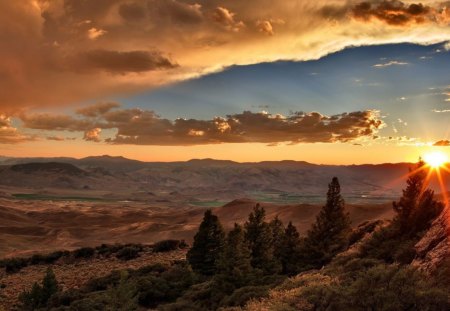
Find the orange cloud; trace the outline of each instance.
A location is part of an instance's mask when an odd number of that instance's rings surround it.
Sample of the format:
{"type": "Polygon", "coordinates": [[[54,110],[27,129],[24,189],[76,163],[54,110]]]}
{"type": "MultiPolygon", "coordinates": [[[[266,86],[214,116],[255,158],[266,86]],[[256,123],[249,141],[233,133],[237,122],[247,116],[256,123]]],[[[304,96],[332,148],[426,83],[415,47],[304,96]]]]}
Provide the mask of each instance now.
{"type": "Polygon", "coordinates": [[[0,112],[9,114],[28,108],[56,105],[67,105],[93,98],[108,97],[112,95],[156,88],[162,85],[210,73],[229,66],[281,60],[306,60],[315,59],[350,46],[403,42],[426,44],[450,41],[448,4],[429,2],[408,4],[398,1],[371,1],[359,2],[339,0],[246,1],[230,1],[225,4],[217,0],[201,0],[189,3],[181,0],[141,0],[82,1],[74,0],[56,1],[40,0],[0,1],[0,100],[0,112]]]}
{"type": "Polygon", "coordinates": [[[290,116],[274,115],[262,112],[258,113],[247,111],[237,114],[229,115],[225,118],[217,117],[210,120],[184,119],[180,118],[173,121],[162,118],[152,111],[137,109],[118,109],[116,104],[104,103],[78,110],[78,116],[38,114],[22,115],[23,127],[34,129],[57,131],[84,131],[84,140],[99,142],[102,129],[117,129],[115,137],[107,138],[106,142],[113,144],[158,145],[174,146],[215,144],[224,143],[270,143],[289,142],[293,144],[300,143],[313,143],[320,142],[327,143],[352,141],[359,138],[373,137],[384,124],[376,111],[360,111],[330,116],[326,116],[317,112],[305,113],[296,113],[290,116]]]}
{"type": "Polygon", "coordinates": [[[412,23],[423,23],[430,18],[430,14],[432,11],[431,7],[418,3],[407,4],[401,1],[395,0],[386,0],[382,1],[368,1],[362,2],[354,7],[352,10],[352,15],[357,19],[369,21],[373,18],[377,19],[390,25],[403,26],[412,23]]]}
{"type": "Polygon", "coordinates": [[[442,140],[440,141],[439,141],[433,144],[433,146],[450,146],[450,141],[448,140],[442,140]]]}
{"type": "Polygon", "coordinates": [[[35,137],[22,134],[14,127],[12,126],[10,118],[4,115],[0,114],[0,144],[13,144],[18,143],[35,140],[35,137]]]}

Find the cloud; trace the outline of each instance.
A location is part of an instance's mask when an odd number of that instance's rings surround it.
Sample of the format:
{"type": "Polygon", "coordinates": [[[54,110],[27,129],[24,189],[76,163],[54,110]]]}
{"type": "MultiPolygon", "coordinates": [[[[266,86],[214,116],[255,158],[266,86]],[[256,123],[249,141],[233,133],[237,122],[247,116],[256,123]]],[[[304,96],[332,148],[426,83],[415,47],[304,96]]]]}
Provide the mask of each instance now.
{"type": "Polygon", "coordinates": [[[164,69],[170,69],[178,66],[159,52],[139,51],[115,51],[99,49],[81,53],[75,61],[74,66],[75,70],[85,71],[89,72],[98,70],[116,74],[135,73],[164,69]]]}
{"type": "Polygon", "coordinates": [[[288,142],[292,144],[301,143],[321,143],[349,142],[360,138],[373,137],[384,124],[377,111],[359,111],[329,116],[316,112],[306,113],[300,112],[287,116],[262,112],[256,113],[248,111],[223,117],[216,117],[210,120],[185,119],[180,118],[173,121],[162,118],[153,111],[135,108],[129,109],[120,109],[115,105],[99,104],[76,111],[78,116],[50,115],[43,114],[25,115],[21,117],[25,128],[56,131],[77,131],[84,132],[84,140],[99,142],[101,129],[116,129],[116,135],[105,140],[111,144],[160,145],[174,146],[191,145],[200,145],[226,143],[275,143],[288,142]]]}
{"type": "Polygon", "coordinates": [[[107,31],[93,27],[88,30],[88,35],[89,39],[94,40],[95,40],[100,37],[107,33],[107,31]]]}
{"type": "Polygon", "coordinates": [[[406,62],[396,61],[388,61],[390,62],[381,63],[373,65],[372,67],[379,68],[383,68],[393,66],[405,66],[410,64],[406,62]]]}
{"type": "Polygon", "coordinates": [[[94,128],[85,132],[83,139],[87,141],[100,142],[101,140],[100,136],[102,129],[100,128],[94,128]]]}
{"type": "Polygon", "coordinates": [[[450,28],[446,26],[450,20],[449,5],[445,2],[424,1],[415,3],[395,1],[374,1],[316,0],[271,1],[267,0],[239,1],[200,0],[196,1],[172,0],[102,0],[90,1],[68,0],[24,0],[20,1],[0,1],[0,99],[0,111],[9,115],[25,108],[71,105],[95,98],[109,98],[114,95],[152,89],[171,83],[196,77],[232,66],[284,60],[298,61],[316,59],[351,46],[358,46],[405,42],[425,44],[450,42],[450,28]]]}
{"type": "Polygon", "coordinates": [[[354,18],[365,21],[369,21],[373,19],[376,19],[389,25],[400,26],[404,26],[411,23],[421,24],[430,19],[429,15],[432,11],[431,7],[424,5],[421,3],[415,3],[409,4],[396,0],[386,0],[382,1],[370,1],[361,2],[352,9],[352,14],[354,18]]]}
{"type": "Polygon", "coordinates": [[[439,141],[433,144],[433,146],[450,146],[450,141],[448,140],[442,140],[440,141],[439,141]]]}
{"type": "Polygon", "coordinates": [[[227,29],[231,31],[238,32],[241,28],[245,27],[245,24],[241,21],[236,21],[234,17],[235,17],[236,14],[223,7],[217,7],[214,12],[212,16],[214,20],[222,25],[227,29]]]}
{"type": "Polygon", "coordinates": [[[67,139],[61,136],[49,136],[45,138],[48,140],[53,141],[63,141],[67,139]]]}
{"type": "Polygon", "coordinates": [[[432,111],[436,113],[450,113],[450,109],[442,109],[444,110],[433,109],[432,111]]]}
{"type": "Polygon", "coordinates": [[[35,140],[35,137],[22,134],[14,127],[12,126],[10,118],[4,115],[0,114],[0,144],[14,144],[23,142],[27,141],[31,141],[35,140]]]}
{"type": "Polygon", "coordinates": [[[257,26],[260,32],[262,32],[268,35],[274,35],[274,32],[273,27],[270,21],[264,20],[266,21],[259,21],[257,22],[257,26]]]}
{"type": "Polygon", "coordinates": [[[104,115],[106,113],[111,110],[111,109],[120,107],[120,103],[110,102],[102,102],[96,104],[81,108],[77,109],[76,113],[86,117],[96,117],[104,115]]]}
{"type": "Polygon", "coordinates": [[[33,129],[45,130],[66,131],[82,131],[91,126],[92,122],[89,120],[79,119],[75,119],[71,116],[67,115],[57,115],[45,113],[43,114],[21,114],[20,119],[23,123],[23,127],[33,129]]]}

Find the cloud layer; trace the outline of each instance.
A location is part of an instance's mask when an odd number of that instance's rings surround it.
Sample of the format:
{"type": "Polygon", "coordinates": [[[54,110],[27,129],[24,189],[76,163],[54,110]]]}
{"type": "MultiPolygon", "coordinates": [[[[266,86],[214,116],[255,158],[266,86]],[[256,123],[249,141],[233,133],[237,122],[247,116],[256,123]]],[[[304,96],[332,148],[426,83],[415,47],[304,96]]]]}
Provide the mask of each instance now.
{"type": "Polygon", "coordinates": [[[160,145],[178,146],[187,145],[200,145],[226,143],[313,143],[320,142],[324,143],[345,142],[367,137],[372,138],[384,124],[376,111],[360,111],[329,116],[315,112],[307,113],[299,112],[289,116],[275,115],[264,112],[256,113],[248,111],[223,117],[217,117],[210,120],[185,119],[180,118],[173,121],[162,118],[152,111],[137,109],[120,109],[117,103],[101,103],[75,111],[77,115],[22,114],[21,119],[25,128],[38,130],[84,132],[85,141],[101,142],[101,130],[112,129],[116,130],[115,136],[107,138],[103,141],[112,144],[160,145]]]}
{"type": "Polygon", "coordinates": [[[315,59],[350,46],[400,42],[429,43],[450,41],[450,11],[446,2],[424,1],[420,2],[389,0],[382,1],[324,0],[313,1],[305,0],[280,1],[258,0],[253,1],[183,0],[93,0],[89,1],[69,0],[24,0],[0,2],[0,103],[0,112],[8,113],[30,107],[40,107],[46,105],[63,105],[115,94],[154,88],[167,83],[190,78],[218,70],[228,66],[280,60],[298,60],[315,59]]]}

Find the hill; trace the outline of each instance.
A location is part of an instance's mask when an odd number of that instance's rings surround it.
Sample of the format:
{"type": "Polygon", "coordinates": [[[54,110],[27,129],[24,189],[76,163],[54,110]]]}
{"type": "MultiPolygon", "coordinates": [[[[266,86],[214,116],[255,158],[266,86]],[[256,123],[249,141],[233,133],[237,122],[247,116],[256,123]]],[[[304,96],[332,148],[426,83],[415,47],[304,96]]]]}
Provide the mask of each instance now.
{"type": "MultiPolygon", "coordinates": [[[[239,197],[246,197],[259,201],[279,204],[302,203],[321,203],[324,189],[334,175],[340,178],[343,192],[348,202],[356,204],[365,203],[373,204],[391,201],[400,195],[404,177],[412,165],[407,163],[371,165],[352,165],[346,166],[316,165],[300,161],[289,161],[250,163],[241,163],[208,159],[166,163],[158,162],[142,162],[119,157],[102,156],[79,159],[63,158],[47,159],[39,158],[5,159],[0,167],[0,192],[9,193],[24,193],[31,194],[44,191],[50,195],[78,196],[127,200],[139,200],[158,205],[159,201],[179,206],[191,204],[202,206],[218,206],[239,197]]],[[[445,180],[450,184],[450,178],[445,178],[449,173],[443,172],[445,180]]],[[[432,184],[435,189],[439,189],[438,185],[432,184]]]]}
{"type": "MultiPolygon", "coordinates": [[[[184,239],[190,243],[202,218],[205,208],[193,206],[181,208],[149,207],[146,203],[134,202],[105,202],[16,200],[0,199],[0,257],[24,255],[38,251],[48,252],[61,249],[73,249],[84,246],[93,246],[105,243],[150,243],[166,239],[184,239]]],[[[271,204],[264,204],[269,219],[279,216],[284,222],[292,221],[302,234],[306,232],[320,209],[320,205],[302,204],[283,205],[271,204]]],[[[255,205],[255,201],[247,199],[233,200],[224,206],[213,208],[214,213],[218,214],[225,228],[232,228],[235,222],[242,223],[255,205]]],[[[347,205],[354,227],[365,221],[379,219],[390,219],[392,215],[392,208],[390,203],[378,205],[347,205]]]]}

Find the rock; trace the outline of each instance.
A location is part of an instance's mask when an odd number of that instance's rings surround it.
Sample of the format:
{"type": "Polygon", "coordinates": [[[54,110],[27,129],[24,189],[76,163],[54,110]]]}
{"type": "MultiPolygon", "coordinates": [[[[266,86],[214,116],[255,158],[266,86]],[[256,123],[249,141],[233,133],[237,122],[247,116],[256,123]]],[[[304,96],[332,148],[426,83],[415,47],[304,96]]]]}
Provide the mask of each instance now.
{"type": "Polygon", "coordinates": [[[432,223],[431,227],[418,243],[415,245],[416,253],[417,253],[416,257],[412,263],[412,265],[418,267],[418,269],[426,273],[432,273],[444,263],[450,256],[450,209],[447,207],[436,220],[432,223]]]}

